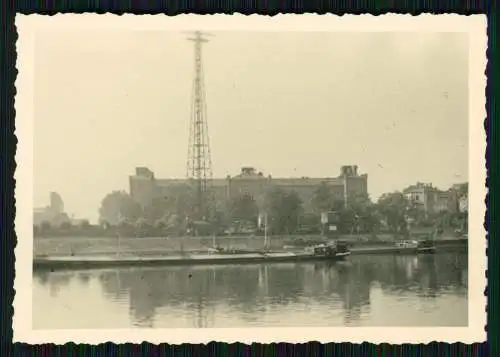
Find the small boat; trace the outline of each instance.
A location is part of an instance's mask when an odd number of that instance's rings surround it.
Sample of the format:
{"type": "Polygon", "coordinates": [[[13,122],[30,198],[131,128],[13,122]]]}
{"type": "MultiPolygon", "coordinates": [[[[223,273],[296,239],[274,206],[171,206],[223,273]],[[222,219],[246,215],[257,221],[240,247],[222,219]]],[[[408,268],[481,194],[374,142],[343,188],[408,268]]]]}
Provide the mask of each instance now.
{"type": "Polygon", "coordinates": [[[414,240],[406,240],[404,241],[398,242],[396,243],[396,247],[402,249],[414,249],[418,248],[418,244],[420,243],[414,240]]]}
{"type": "Polygon", "coordinates": [[[422,254],[431,253],[435,253],[436,247],[433,240],[429,239],[418,241],[412,240],[402,241],[396,243],[396,249],[401,253],[413,253],[422,254]]]}
{"type": "Polygon", "coordinates": [[[208,254],[215,255],[219,255],[244,254],[259,253],[260,251],[253,249],[239,249],[229,248],[219,247],[218,246],[214,247],[208,248],[208,254]]]}
{"type": "Polygon", "coordinates": [[[418,254],[431,254],[436,252],[436,248],[435,244],[433,240],[427,239],[428,240],[423,240],[418,242],[417,251],[418,254]]]}
{"type": "Polygon", "coordinates": [[[418,254],[432,254],[436,252],[436,247],[435,240],[438,233],[438,229],[436,229],[425,239],[418,242],[417,251],[418,254]]]}
{"type": "Polygon", "coordinates": [[[305,252],[311,254],[315,256],[323,256],[332,258],[336,260],[343,260],[351,254],[347,243],[343,241],[334,241],[327,244],[320,244],[305,248],[305,252]]]}

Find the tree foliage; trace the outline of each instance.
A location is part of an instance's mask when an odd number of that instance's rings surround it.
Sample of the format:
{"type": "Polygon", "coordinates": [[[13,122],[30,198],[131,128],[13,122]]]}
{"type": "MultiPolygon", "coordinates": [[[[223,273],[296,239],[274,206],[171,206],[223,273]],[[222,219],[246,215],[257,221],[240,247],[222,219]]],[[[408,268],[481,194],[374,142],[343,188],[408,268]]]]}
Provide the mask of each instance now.
{"type": "Polygon", "coordinates": [[[52,227],[51,223],[48,221],[42,221],[40,225],[40,230],[41,232],[45,232],[49,231],[52,227]]]}
{"type": "Polygon", "coordinates": [[[151,204],[144,208],[144,217],[152,224],[162,220],[166,222],[169,216],[178,213],[178,198],[174,196],[166,196],[164,197],[159,197],[154,199],[151,204]]]}
{"type": "Polygon", "coordinates": [[[330,186],[326,182],[322,182],[315,188],[313,196],[313,208],[316,214],[320,214],[324,212],[333,211],[340,211],[344,206],[344,201],[336,198],[330,186]]]}
{"type": "Polygon", "coordinates": [[[195,213],[196,205],[195,206],[196,198],[196,194],[194,188],[190,186],[176,193],[171,195],[172,203],[174,208],[173,212],[178,215],[184,218],[188,217],[192,217],[195,213]]]}
{"type": "Polygon", "coordinates": [[[319,215],[323,212],[328,212],[332,211],[337,212],[339,216],[338,229],[340,233],[347,234],[362,232],[365,233],[373,233],[378,227],[378,221],[376,215],[376,211],[375,207],[366,194],[355,194],[347,197],[347,202],[343,199],[340,200],[333,195],[332,189],[327,183],[323,182],[315,188],[313,199],[313,205],[315,213],[319,215]]]}
{"type": "Polygon", "coordinates": [[[366,194],[359,194],[357,195],[352,195],[348,197],[347,206],[341,210],[343,216],[346,217],[350,224],[346,227],[351,232],[373,233],[378,229],[379,221],[377,217],[376,207],[375,206],[366,194]]]}
{"type": "Polygon", "coordinates": [[[411,208],[410,202],[406,198],[401,192],[392,192],[394,193],[383,194],[379,199],[377,203],[377,209],[382,219],[390,230],[395,233],[405,233],[407,226],[407,220],[408,214],[411,208]]]}
{"type": "Polygon", "coordinates": [[[247,194],[243,194],[232,199],[230,203],[229,214],[230,218],[233,220],[256,221],[259,213],[259,209],[253,197],[247,194]]]}
{"type": "Polygon", "coordinates": [[[273,188],[267,192],[265,199],[265,203],[268,216],[268,226],[273,233],[282,233],[291,234],[298,228],[298,219],[302,212],[302,201],[296,192],[292,191],[286,191],[280,188],[273,188]]]}
{"type": "Polygon", "coordinates": [[[99,211],[100,220],[108,223],[112,225],[116,225],[122,221],[134,222],[138,219],[143,216],[143,211],[141,206],[135,201],[125,191],[114,191],[105,196],[101,203],[99,211]]]}
{"type": "Polygon", "coordinates": [[[85,219],[80,222],[80,228],[86,230],[84,229],[89,229],[90,227],[91,226],[89,221],[85,219]]]}
{"type": "MultiPolygon", "coordinates": [[[[408,229],[412,230],[417,227],[434,227],[437,232],[467,232],[468,220],[467,213],[457,212],[425,212],[422,205],[408,200],[402,192],[395,192],[382,195],[376,204],[372,203],[367,195],[350,195],[346,200],[337,198],[333,187],[325,182],[316,187],[312,199],[313,212],[304,212],[301,200],[297,192],[278,187],[272,187],[264,196],[264,207],[267,213],[268,234],[295,234],[306,231],[317,232],[327,227],[319,222],[321,213],[335,211],[332,221],[337,227],[337,232],[342,234],[371,233],[379,233],[379,227],[383,226],[397,235],[408,234],[408,229]]],[[[35,235],[115,236],[119,234],[123,236],[156,236],[193,234],[221,234],[231,223],[246,224],[257,221],[259,207],[253,197],[245,194],[232,198],[229,202],[212,207],[211,214],[204,220],[194,215],[195,201],[194,188],[186,184],[186,187],[170,191],[167,196],[158,198],[144,209],[124,191],[114,191],[104,197],[99,212],[101,225],[95,226],[84,220],[78,225],[72,226],[68,217],[62,217],[56,222],[44,222],[33,228],[35,235]]]]}
{"type": "Polygon", "coordinates": [[[69,230],[73,227],[72,226],[71,222],[63,222],[62,224],[61,222],[60,228],[63,230],[69,230]]]}
{"type": "Polygon", "coordinates": [[[450,229],[459,232],[467,232],[468,228],[468,214],[465,212],[439,212],[432,215],[431,220],[434,224],[435,229],[437,234],[442,234],[446,229],[450,229]]]}

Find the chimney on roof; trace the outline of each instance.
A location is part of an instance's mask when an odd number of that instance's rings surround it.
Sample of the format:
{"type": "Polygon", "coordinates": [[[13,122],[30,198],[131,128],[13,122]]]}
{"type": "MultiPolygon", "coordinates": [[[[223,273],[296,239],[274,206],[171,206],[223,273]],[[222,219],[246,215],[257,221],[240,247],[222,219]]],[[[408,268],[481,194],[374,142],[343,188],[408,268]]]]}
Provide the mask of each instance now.
{"type": "Polygon", "coordinates": [[[154,176],[153,172],[146,167],[136,167],[136,176],[144,177],[149,178],[153,178],[154,176]]]}
{"type": "Polygon", "coordinates": [[[358,166],[356,165],[345,165],[341,167],[341,176],[357,176],[358,174],[358,166]]]}
{"type": "Polygon", "coordinates": [[[253,175],[255,173],[255,169],[252,167],[242,167],[241,170],[241,174],[246,175],[253,175]]]}

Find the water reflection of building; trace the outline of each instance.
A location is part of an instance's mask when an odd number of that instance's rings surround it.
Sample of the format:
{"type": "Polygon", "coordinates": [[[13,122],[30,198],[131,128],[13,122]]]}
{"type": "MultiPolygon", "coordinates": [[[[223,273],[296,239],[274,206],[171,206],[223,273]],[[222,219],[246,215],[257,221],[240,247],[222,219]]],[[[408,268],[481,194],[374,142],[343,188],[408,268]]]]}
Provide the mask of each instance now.
{"type": "Polygon", "coordinates": [[[461,285],[459,276],[453,276],[445,266],[441,268],[441,282],[437,275],[438,262],[431,256],[418,259],[414,257],[397,257],[387,256],[354,259],[350,267],[331,266],[327,264],[288,264],[217,267],[180,268],[171,270],[167,273],[155,270],[136,272],[119,273],[120,277],[129,291],[131,308],[134,312],[134,319],[139,320],[151,319],[157,308],[164,306],[174,306],[184,304],[192,312],[193,326],[207,326],[208,311],[216,314],[216,305],[223,305],[250,315],[261,314],[263,305],[267,309],[275,309],[309,299],[316,304],[323,304],[328,310],[332,298],[340,299],[347,321],[356,323],[364,309],[368,309],[370,304],[370,288],[373,282],[378,281],[386,293],[419,288],[420,294],[429,297],[438,296],[440,283],[446,284],[451,280],[455,281],[455,285],[461,285]],[[186,278],[190,273],[192,278],[186,278]]]}
{"type": "Polygon", "coordinates": [[[75,273],[65,273],[61,274],[59,273],[53,274],[55,273],[49,273],[45,271],[37,272],[34,276],[35,281],[44,286],[47,286],[49,293],[51,297],[57,297],[61,289],[67,287],[76,276],[75,273]]]}
{"type": "MultiPolygon", "coordinates": [[[[183,314],[183,319],[189,321],[189,325],[172,327],[211,327],[215,325],[217,316],[235,314],[235,318],[257,324],[264,313],[281,311],[292,314],[294,310],[303,310],[308,305],[323,310],[326,318],[334,312],[343,314],[345,324],[357,325],[364,315],[370,311],[372,286],[379,286],[385,295],[396,295],[409,294],[427,299],[432,299],[444,293],[467,294],[467,255],[439,254],[435,256],[407,257],[382,256],[352,257],[350,266],[331,265],[322,263],[181,267],[173,267],[157,269],[115,270],[98,272],[98,280],[106,297],[112,301],[118,300],[129,305],[130,318],[135,326],[155,327],[159,324],[168,325],[168,314],[183,314]]],[[[38,283],[46,285],[55,292],[73,280],[81,279],[74,273],[36,273],[35,278],[38,283]]]]}
{"type": "MultiPolygon", "coordinates": [[[[275,265],[257,265],[227,268],[201,267],[195,269],[185,268],[172,269],[168,271],[150,270],[135,274],[131,271],[117,273],[123,287],[129,291],[130,311],[134,321],[152,321],[157,309],[166,306],[184,305],[191,313],[194,326],[207,326],[207,309],[215,313],[214,305],[223,304],[250,315],[262,313],[262,309],[275,309],[281,306],[297,303],[302,298],[313,299],[327,306],[329,298],[333,295],[338,296],[344,303],[344,309],[349,310],[360,304],[367,304],[369,300],[369,285],[361,283],[350,283],[348,270],[338,271],[331,266],[318,263],[312,271],[306,272],[307,264],[279,264],[275,265]],[[312,284],[312,289],[304,289],[307,284],[312,284]]],[[[104,273],[111,276],[100,281],[111,283],[113,279],[111,273],[104,273]]],[[[360,276],[354,275],[355,280],[360,276]]]]}

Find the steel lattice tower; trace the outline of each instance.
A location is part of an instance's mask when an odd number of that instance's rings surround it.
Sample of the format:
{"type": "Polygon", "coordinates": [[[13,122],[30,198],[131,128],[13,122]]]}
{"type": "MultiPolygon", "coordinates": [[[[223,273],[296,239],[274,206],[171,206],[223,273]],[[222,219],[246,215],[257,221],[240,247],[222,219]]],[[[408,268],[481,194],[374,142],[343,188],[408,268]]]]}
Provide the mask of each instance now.
{"type": "Polygon", "coordinates": [[[204,36],[210,35],[197,31],[188,40],[193,41],[195,50],[195,73],[193,85],[191,117],[189,127],[189,143],[188,148],[187,177],[195,181],[196,187],[196,197],[195,218],[200,219],[205,219],[211,215],[211,200],[212,166],[208,130],[206,100],[204,84],[202,60],[202,44],[209,41],[204,36]]]}

